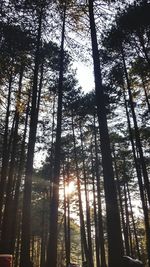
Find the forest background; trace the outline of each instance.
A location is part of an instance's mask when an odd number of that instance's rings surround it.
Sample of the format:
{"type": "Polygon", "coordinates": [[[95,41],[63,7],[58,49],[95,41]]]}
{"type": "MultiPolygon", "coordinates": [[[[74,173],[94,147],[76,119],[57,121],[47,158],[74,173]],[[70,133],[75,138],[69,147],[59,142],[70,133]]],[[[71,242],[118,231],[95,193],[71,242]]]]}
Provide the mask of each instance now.
{"type": "MultiPolygon", "coordinates": [[[[150,267],[150,221],[149,206],[150,202],[149,165],[150,157],[149,153],[150,135],[149,113],[150,109],[149,91],[150,49],[149,45],[150,37],[150,1],[146,0],[135,1],[65,0],[1,0],[0,7],[0,124],[0,236],[0,254],[13,254],[13,267],[49,267],[68,266],[72,261],[80,266],[97,267],[124,267],[123,254],[141,260],[145,265],[150,267]],[[85,93],[80,85],[74,66],[78,61],[93,67],[95,89],[85,93]]],[[[88,74],[84,71],[79,74],[88,80],[88,74]]]]}

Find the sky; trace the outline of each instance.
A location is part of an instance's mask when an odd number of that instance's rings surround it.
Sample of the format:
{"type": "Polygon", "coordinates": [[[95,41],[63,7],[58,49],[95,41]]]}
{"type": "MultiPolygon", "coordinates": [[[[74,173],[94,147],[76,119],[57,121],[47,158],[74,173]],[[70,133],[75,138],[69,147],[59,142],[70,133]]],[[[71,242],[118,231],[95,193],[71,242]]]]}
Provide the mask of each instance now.
{"type": "Polygon", "coordinates": [[[92,90],[93,88],[94,90],[94,81],[93,70],[93,66],[87,65],[86,64],[79,61],[78,62],[74,62],[73,64],[73,68],[75,68],[77,73],[77,75],[76,76],[79,82],[79,84],[82,88],[85,93],[86,93],[92,90]]]}

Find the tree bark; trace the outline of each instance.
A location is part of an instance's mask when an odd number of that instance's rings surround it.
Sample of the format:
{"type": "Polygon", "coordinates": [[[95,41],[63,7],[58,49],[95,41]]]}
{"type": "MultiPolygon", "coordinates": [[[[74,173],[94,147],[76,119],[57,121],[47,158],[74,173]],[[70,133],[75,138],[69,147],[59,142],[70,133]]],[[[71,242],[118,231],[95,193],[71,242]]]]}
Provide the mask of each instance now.
{"type": "Polygon", "coordinates": [[[10,111],[11,95],[11,91],[13,76],[12,71],[11,71],[9,79],[9,83],[8,94],[7,106],[5,122],[5,127],[4,136],[2,152],[2,165],[1,172],[0,189],[0,223],[2,220],[2,214],[3,202],[5,187],[6,180],[7,174],[7,170],[9,157],[8,152],[8,129],[9,121],[10,111]]]}
{"type": "Polygon", "coordinates": [[[23,206],[22,225],[21,244],[20,263],[20,267],[26,267],[30,265],[30,238],[31,216],[31,199],[32,183],[33,163],[34,155],[34,151],[36,139],[37,122],[38,116],[37,101],[38,93],[38,83],[39,61],[39,55],[40,47],[41,33],[43,14],[42,6],[41,8],[39,17],[38,28],[37,41],[35,57],[35,61],[34,74],[33,81],[32,94],[31,115],[29,133],[28,149],[27,154],[27,158],[25,176],[24,192],[23,199],[23,206]]]}
{"type": "Polygon", "coordinates": [[[47,258],[46,267],[56,267],[57,265],[57,250],[58,228],[58,216],[59,194],[59,186],[60,166],[60,162],[61,140],[61,134],[62,114],[62,110],[63,88],[63,82],[64,60],[64,44],[65,32],[66,10],[66,1],[64,5],[63,18],[62,33],[61,38],[60,59],[59,81],[58,88],[58,100],[57,119],[56,140],[55,148],[54,165],[54,174],[53,179],[52,194],[50,206],[50,222],[49,235],[50,233],[47,251],[47,258]]]}
{"type": "Polygon", "coordinates": [[[131,91],[131,88],[129,79],[126,65],[124,51],[122,46],[122,58],[124,69],[125,77],[126,79],[128,92],[130,104],[133,120],[134,124],[135,134],[136,146],[140,156],[140,163],[143,175],[145,185],[145,189],[147,193],[149,204],[150,206],[150,188],[148,175],[146,167],[145,159],[144,158],[142,145],[141,143],[139,130],[138,126],[135,112],[134,108],[133,99],[131,91]]]}
{"type": "MultiPolygon", "coordinates": [[[[94,214],[94,218],[95,234],[95,239],[96,255],[96,266],[98,267],[102,266],[100,264],[100,247],[99,242],[100,244],[99,235],[98,220],[97,209],[96,194],[95,177],[95,173],[94,162],[92,148],[91,146],[91,156],[92,172],[92,178],[93,194],[93,198],[94,214]]],[[[91,142],[92,144],[92,141],[91,142]]]]}
{"type": "Polygon", "coordinates": [[[102,84],[101,72],[99,54],[96,31],[94,16],[93,4],[93,0],[89,0],[89,13],[91,36],[92,48],[94,68],[95,84],[96,99],[98,119],[99,123],[99,127],[101,142],[102,163],[104,178],[104,183],[106,203],[106,208],[108,240],[108,263],[109,267],[113,267],[120,266],[121,261],[123,252],[123,248],[121,232],[120,220],[118,208],[116,188],[115,188],[111,154],[110,145],[107,122],[105,102],[103,85],[102,84]],[[115,239],[115,244],[114,242],[115,239]]]}
{"type": "Polygon", "coordinates": [[[99,237],[100,251],[101,263],[101,267],[106,267],[106,257],[104,241],[104,229],[103,224],[102,211],[101,194],[100,177],[100,168],[99,164],[98,149],[97,135],[96,128],[96,122],[95,113],[94,116],[94,137],[95,155],[95,169],[96,181],[97,189],[98,207],[98,223],[99,237]]]}
{"type": "Polygon", "coordinates": [[[87,241],[85,227],[83,211],[82,201],[81,196],[81,185],[79,171],[78,163],[77,159],[76,144],[75,135],[74,126],[73,115],[73,111],[72,113],[72,127],[73,135],[74,153],[75,166],[77,181],[78,198],[79,202],[79,216],[80,224],[81,242],[82,257],[82,261],[83,263],[86,259],[87,265],[89,267],[90,267],[89,262],[89,253],[87,241]]]}
{"type": "Polygon", "coordinates": [[[133,154],[136,171],[138,180],[140,194],[142,205],[144,216],[144,221],[146,233],[146,245],[149,262],[149,267],[150,267],[150,229],[149,218],[147,206],[145,196],[143,185],[142,176],[140,165],[140,164],[136,156],[136,152],[135,148],[134,143],[131,126],[129,115],[128,111],[126,98],[125,93],[125,89],[123,89],[124,95],[125,106],[127,119],[129,132],[130,138],[133,154]]]}
{"type": "Polygon", "coordinates": [[[87,238],[88,242],[89,258],[89,265],[90,267],[94,267],[93,258],[92,240],[91,235],[91,219],[90,212],[89,199],[89,195],[87,186],[88,182],[86,172],[85,162],[84,155],[84,150],[83,146],[84,148],[83,141],[83,135],[81,127],[81,121],[79,124],[80,132],[81,148],[82,155],[83,161],[82,159],[83,165],[83,174],[84,180],[85,194],[86,208],[86,212],[87,228],[87,238]]]}
{"type": "Polygon", "coordinates": [[[133,230],[135,238],[135,243],[136,247],[137,255],[135,255],[135,257],[139,257],[137,258],[141,260],[141,257],[140,252],[138,239],[136,227],[134,218],[132,206],[130,193],[129,188],[128,182],[127,181],[126,185],[128,197],[129,204],[131,217],[132,218],[133,230]]]}
{"type": "Polygon", "coordinates": [[[20,101],[21,97],[22,81],[23,75],[23,69],[22,67],[20,71],[19,86],[18,93],[18,97],[16,105],[15,118],[15,124],[12,141],[12,147],[10,164],[9,168],[8,181],[6,189],[6,196],[4,212],[3,219],[2,228],[1,239],[0,252],[5,254],[6,253],[12,253],[11,248],[11,234],[12,224],[12,220],[10,220],[10,215],[12,211],[13,199],[13,184],[15,168],[16,160],[16,156],[18,137],[18,130],[20,115],[20,113],[17,105],[20,101]]]}
{"type": "Polygon", "coordinates": [[[26,112],[25,124],[24,129],[23,137],[21,146],[20,159],[18,172],[16,182],[15,193],[14,197],[13,210],[12,227],[11,232],[11,248],[12,254],[14,254],[15,246],[15,242],[16,232],[18,225],[18,207],[19,203],[20,189],[21,182],[24,168],[25,158],[25,143],[27,131],[28,121],[29,114],[29,110],[30,96],[29,97],[26,112]]]}

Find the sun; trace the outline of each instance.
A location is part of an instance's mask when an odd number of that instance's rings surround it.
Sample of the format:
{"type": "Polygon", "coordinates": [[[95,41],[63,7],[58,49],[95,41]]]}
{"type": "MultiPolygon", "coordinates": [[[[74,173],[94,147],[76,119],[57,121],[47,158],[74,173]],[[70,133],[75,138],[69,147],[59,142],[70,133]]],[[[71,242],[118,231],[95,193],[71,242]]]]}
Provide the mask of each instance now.
{"type": "Polygon", "coordinates": [[[75,191],[75,183],[72,181],[68,183],[70,184],[65,186],[65,191],[66,195],[71,194],[75,191]]]}

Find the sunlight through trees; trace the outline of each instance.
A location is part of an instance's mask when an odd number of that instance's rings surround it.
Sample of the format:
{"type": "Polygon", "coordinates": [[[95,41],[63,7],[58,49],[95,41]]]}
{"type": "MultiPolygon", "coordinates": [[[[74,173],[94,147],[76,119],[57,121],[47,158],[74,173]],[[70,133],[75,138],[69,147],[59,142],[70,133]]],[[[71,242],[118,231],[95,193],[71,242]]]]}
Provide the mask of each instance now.
{"type": "Polygon", "coordinates": [[[150,160],[150,93],[150,42],[150,0],[131,1],[109,0],[3,0],[0,3],[0,122],[1,129],[0,134],[0,267],[70,267],[150,267],[150,182],[149,178],[150,170],[149,166],[150,160]]]}

